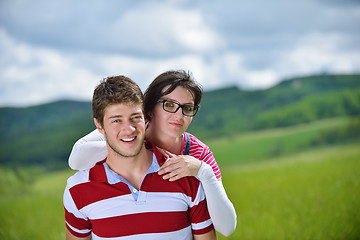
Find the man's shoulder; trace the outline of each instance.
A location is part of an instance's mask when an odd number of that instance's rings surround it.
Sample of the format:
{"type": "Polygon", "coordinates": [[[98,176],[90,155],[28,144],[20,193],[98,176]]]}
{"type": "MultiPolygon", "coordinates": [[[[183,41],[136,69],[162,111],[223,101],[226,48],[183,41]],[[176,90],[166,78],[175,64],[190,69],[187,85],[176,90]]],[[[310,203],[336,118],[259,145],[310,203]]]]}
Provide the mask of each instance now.
{"type": "Polygon", "coordinates": [[[180,187],[182,190],[188,193],[197,193],[198,189],[201,185],[201,182],[196,177],[192,176],[188,176],[184,177],[175,181],[180,187]]]}
{"type": "Polygon", "coordinates": [[[89,182],[89,174],[90,170],[82,170],[78,171],[73,175],[68,178],[67,183],[67,187],[70,188],[77,185],[82,183],[89,182]]]}

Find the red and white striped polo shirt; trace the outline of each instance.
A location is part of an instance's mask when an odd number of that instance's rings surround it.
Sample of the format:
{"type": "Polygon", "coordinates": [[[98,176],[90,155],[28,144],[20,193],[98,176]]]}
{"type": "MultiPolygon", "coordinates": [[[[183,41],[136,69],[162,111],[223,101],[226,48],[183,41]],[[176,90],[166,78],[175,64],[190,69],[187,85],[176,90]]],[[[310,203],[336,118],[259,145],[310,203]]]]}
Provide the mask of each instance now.
{"type": "Polygon", "coordinates": [[[218,165],[213,154],[210,150],[209,147],[194,136],[191,134],[186,132],[182,135],[184,140],[183,145],[181,153],[186,155],[185,151],[187,143],[190,148],[188,154],[202,161],[203,161],[211,166],[215,175],[217,179],[221,179],[221,173],[218,165]],[[186,135],[188,135],[188,139],[186,135]]]}
{"type": "Polygon", "coordinates": [[[199,181],[194,177],[186,177],[173,182],[164,179],[156,173],[165,160],[155,147],[153,163],[145,176],[138,192],[125,180],[114,181],[114,176],[110,177],[109,170],[104,162],[97,163],[94,167],[89,170],[80,171],[68,179],[67,185],[64,194],[64,202],[66,227],[74,236],[81,237],[92,235],[92,239],[165,239],[192,239],[192,234],[203,234],[212,230],[213,226],[207,208],[205,194],[199,181]]]}

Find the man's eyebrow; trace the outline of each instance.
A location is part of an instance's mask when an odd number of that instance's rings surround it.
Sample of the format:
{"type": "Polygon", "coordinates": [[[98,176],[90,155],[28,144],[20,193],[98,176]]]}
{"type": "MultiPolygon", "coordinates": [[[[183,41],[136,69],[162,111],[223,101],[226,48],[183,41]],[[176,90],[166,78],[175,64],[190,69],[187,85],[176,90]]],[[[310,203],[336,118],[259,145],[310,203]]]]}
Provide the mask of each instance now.
{"type": "MultiPolygon", "coordinates": [[[[121,115],[112,115],[114,116],[110,116],[109,119],[118,118],[122,118],[125,116],[121,115]]],[[[130,115],[131,116],[142,115],[142,113],[140,110],[139,112],[135,112],[130,115]]]]}
{"type": "Polygon", "coordinates": [[[112,115],[114,116],[110,116],[109,119],[116,118],[122,118],[124,116],[120,115],[112,115]]]}
{"type": "Polygon", "coordinates": [[[137,112],[132,114],[131,113],[131,117],[136,116],[140,116],[144,114],[141,112],[137,112]]]}

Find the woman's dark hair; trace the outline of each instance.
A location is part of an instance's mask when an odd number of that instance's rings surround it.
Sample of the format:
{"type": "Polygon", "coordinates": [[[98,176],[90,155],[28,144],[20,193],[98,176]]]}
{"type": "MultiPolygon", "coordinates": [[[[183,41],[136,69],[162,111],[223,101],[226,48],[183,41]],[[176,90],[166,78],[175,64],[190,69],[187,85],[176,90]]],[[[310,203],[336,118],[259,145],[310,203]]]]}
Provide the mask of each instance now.
{"type": "Polygon", "coordinates": [[[153,81],[148,87],[144,94],[144,103],[145,119],[150,120],[150,114],[153,110],[159,99],[175,90],[176,87],[180,86],[190,91],[190,92],[193,97],[195,106],[199,106],[202,96],[202,87],[195,81],[190,73],[183,70],[178,70],[176,71],[172,70],[163,73],[156,77],[153,81]],[[163,91],[166,86],[170,87],[163,91]]]}

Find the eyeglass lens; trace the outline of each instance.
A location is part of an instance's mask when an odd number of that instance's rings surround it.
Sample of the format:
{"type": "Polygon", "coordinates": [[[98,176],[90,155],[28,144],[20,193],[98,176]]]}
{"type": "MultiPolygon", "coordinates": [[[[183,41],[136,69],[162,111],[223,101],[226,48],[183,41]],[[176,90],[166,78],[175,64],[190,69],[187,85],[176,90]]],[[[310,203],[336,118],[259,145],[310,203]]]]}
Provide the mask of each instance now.
{"type": "Polygon", "coordinates": [[[195,115],[197,111],[197,107],[196,106],[186,105],[180,105],[177,103],[169,101],[165,101],[164,100],[163,105],[164,110],[169,112],[173,113],[177,112],[180,107],[182,108],[182,113],[187,116],[193,116],[195,115]]]}

